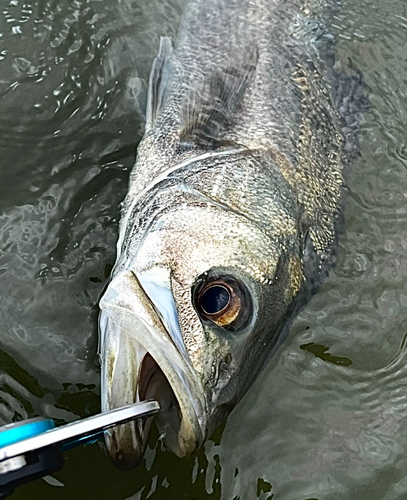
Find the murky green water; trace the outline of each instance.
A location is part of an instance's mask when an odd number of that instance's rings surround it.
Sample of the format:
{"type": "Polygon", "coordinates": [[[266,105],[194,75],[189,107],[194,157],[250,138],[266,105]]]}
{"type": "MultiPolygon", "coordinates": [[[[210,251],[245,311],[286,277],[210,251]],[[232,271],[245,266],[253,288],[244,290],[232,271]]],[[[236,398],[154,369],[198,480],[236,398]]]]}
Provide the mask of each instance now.
{"type": "MultiPolygon", "coordinates": [[[[50,484],[42,480],[17,490],[15,499],[158,499],[399,500],[407,498],[407,359],[405,338],[407,331],[407,136],[407,3],[403,0],[346,1],[332,28],[338,40],[338,69],[359,68],[364,74],[372,106],[362,119],[361,157],[354,166],[346,212],[346,233],[340,240],[339,263],[321,290],[294,323],[290,336],[224,427],[197,455],[182,461],[152,442],[143,465],[131,474],[115,471],[96,444],[68,452],[66,466],[50,484]]],[[[0,424],[42,414],[64,423],[99,411],[99,376],[96,360],[97,338],[96,325],[97,301],[114,260],[119,209],[141,131],[136,110],[161,34],[175,34],[184,0],[35,0],[0,0],[0,424]]]]}

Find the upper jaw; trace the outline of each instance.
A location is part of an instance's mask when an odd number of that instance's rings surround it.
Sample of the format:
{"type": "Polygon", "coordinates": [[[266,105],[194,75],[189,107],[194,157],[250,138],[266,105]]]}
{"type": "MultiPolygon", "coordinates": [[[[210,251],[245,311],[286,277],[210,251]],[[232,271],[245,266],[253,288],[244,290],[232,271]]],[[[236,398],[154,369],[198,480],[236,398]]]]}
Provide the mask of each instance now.
{"type": "MultiPolygon", "coordinates": [[[[206,406],[203,388],[189,360],[180,335],[176,335],[173,325],[169,327],[172,306],[168,297],[162,296],[157,308],[153,302],[154,297],[149,297],[140,281],[132,271],[122,271],[112,280],[100,302],[100,353],[102,365],[102,380],[101,389],[102,411],[107,411],[111,409],[133,403],[141,399],[157,399],[160,403],[162,410],[155,418],[159,432],[163,434],[164,440],[169,448],[179,456],[187,455],[196,449],[206,437],[206,406]],[[168,304],[167,317],[162,313],[165,300],[168,304]]],[[[149,422],[136,421],[116,427],[106,432],[105,437],[108,454],[115,464],[121,468],[128,469],[138,464],[141,459],[151,421],[149,422]]],[[[145,279],[145,289],[149,288],[145,279]]]]}

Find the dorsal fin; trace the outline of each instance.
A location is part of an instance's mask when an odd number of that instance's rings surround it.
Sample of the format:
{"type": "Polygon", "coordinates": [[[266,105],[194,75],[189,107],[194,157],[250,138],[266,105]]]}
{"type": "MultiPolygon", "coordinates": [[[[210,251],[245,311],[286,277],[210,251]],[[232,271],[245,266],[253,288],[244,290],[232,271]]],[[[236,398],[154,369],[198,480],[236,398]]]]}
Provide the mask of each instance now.
{"type": "Polygon", "coordinates": [[[246,89],[255,72],[258,56],[257,46],[249,46],[240,62],[225,68],[219,68],[201,83],[190,88],[186,93],[181,104],[181,124],[180,141],[182,146],[187,148],[196,145],[207,148],[215,148],[219,132],[226,126],[242,99],[246,89]]]}
{"type": "Polygon", "coordinates": [[[173,49],[171,39],[170,37],[160,37],[160,43],[159,52],[153,63],[149,79],[147,100],[146,119],[146,130],[151,128],[163,105],[168,85],[172,72],[172,59],[173,49]]]}

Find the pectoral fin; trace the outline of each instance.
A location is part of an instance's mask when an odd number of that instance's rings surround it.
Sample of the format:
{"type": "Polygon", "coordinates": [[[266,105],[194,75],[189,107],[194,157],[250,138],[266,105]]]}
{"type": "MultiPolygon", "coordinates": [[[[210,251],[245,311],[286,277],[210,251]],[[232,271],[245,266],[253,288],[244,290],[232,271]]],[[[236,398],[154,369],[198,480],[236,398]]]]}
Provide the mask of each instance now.
{"type": "Polygon", "coordinates": [[[218,69],[200,84],[195,85],[188,90],[183,99],[181,106],[181,127],[180,138],[181,144],[185,147],[196,145],[207,148],[214,148],[220,132],[227,124],[241,102],[246,89],[255,72],[258,56],[257,46],[250,46],[245,52],[243,59],[234,65],[218,69]]]}

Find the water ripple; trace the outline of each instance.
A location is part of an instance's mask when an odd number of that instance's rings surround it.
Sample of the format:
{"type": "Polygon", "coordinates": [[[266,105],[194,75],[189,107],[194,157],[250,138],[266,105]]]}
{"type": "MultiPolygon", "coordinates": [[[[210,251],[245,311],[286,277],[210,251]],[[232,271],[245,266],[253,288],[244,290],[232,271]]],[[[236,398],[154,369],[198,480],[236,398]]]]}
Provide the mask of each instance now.
{"type": "MultiPolygon", "coordinates": [[[[352,73],[356,67],[363,72],[371,106],[362,118],[361,156],[354,166],[345,216],[347,230],[340,240],[337,264],[323,288],[296,320],[286,343],[227,422],[221,441],[221,432],[191,459],[178,460],[152,441],[143,466],[126,478],[112,469],[98,448],[84,447],[61,475],[65,487],[57,490],[61,498],[225,498],[323,499],[398,500],[405,497],[407,399],[406,393],[407,273],[406,161],[407,82],[405,44],[407,33],[407,5],[401,0],[374,1],[343,2],[331,29],[337,40],[337,70],[352,73]]],[[[134,160],[134,148],[143,131],[142,109],[147,77],[161,35],[175,34],[184,1],[5,0],[0,17],[0,278],[2,286],[0,314],[0,421],[7,422],[37,415],[49,415],[61,422],[98,411],[98,373],[95,365],[97,301],[114,260],[119,204],[126,190],[126,178],[134,160]]],[[[53,487],[37,482],[21,493],[22,498],[55,498],[53,487]]]]}

